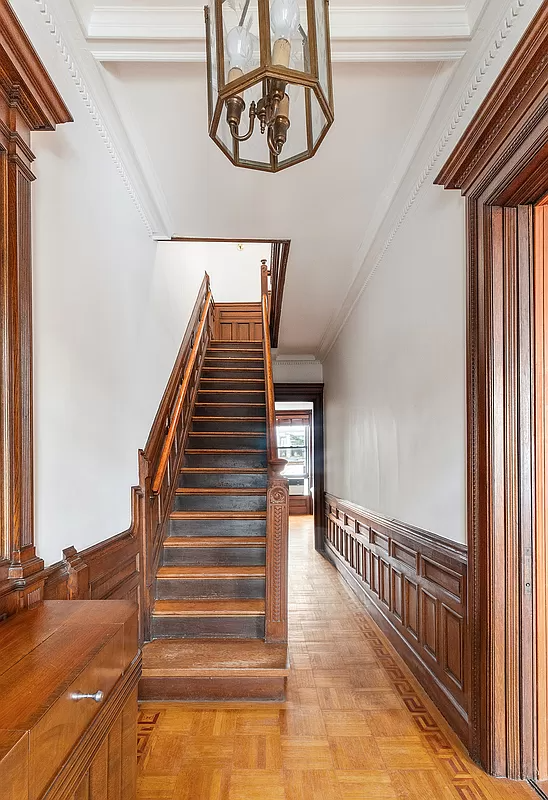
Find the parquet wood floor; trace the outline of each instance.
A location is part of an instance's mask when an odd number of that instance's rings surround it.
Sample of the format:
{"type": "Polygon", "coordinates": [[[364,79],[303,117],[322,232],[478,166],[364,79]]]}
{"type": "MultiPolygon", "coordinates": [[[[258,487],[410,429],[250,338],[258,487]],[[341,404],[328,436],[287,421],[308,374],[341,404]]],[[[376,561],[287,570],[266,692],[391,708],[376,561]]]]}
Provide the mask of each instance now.
{"type": "Polygon", "coordinates": [[[290,537],[290,672],[286,704],[142,704],[139,728],[140,775],[137,800],[518,800],[538,797],[527,784],[489,778],[475,766],[449,728],[357,599],[345,586],[335,569],[313,550],[312,517],[292,517],[290,537]]]}

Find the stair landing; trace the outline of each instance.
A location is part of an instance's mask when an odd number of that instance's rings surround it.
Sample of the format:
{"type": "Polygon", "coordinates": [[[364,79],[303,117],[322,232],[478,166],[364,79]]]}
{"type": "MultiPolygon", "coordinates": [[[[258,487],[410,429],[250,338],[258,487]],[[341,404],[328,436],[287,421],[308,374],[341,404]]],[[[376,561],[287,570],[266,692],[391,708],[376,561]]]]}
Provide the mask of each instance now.
{"type": "Polygon", "coordinates": [[[286,679],[289,673],[287,644],[269,644],[257,639],[158,639],[145,644],[143,648],[143,670],[139,688],[139,700],[148,701],[190,700],[194,701],[217,700],[265,700],[280,701],[284,699],[286,679]]]}

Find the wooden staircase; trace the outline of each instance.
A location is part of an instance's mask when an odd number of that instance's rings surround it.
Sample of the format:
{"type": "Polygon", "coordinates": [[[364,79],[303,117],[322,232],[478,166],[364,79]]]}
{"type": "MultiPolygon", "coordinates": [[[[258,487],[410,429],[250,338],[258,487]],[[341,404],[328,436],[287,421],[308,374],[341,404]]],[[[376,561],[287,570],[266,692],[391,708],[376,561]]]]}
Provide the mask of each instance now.
{"type": "Polygon", "coordinates": [[[269,348],[261,341],[209,340],[204,353],[183,453],[165,535],[161,543],[151,594],[149,639],[143,650],[143,678],[140,685],[140,699],[283,699],[288,668],[287,657],[285,620],[273,619],[273,608],[281,604],[279,552],[273,552],[274,534],[270,509],[272,488],[283,488],[284,481],[275,474],[281,464],[273,453],[273,393],[269,348]]]}

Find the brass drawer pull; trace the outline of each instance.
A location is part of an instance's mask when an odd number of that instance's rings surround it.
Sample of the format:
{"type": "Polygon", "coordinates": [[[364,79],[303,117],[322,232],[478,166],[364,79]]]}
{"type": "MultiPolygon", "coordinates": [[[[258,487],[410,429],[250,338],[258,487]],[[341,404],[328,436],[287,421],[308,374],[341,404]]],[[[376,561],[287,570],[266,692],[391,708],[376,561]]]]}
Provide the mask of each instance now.
{"type": "Polygon", "coordinates": [[[95,700],[96,704],[102,702],[104,698],[104,693],[100,690],[94,693],[82,693],[76,692],[71,694],[71,699],[77,701],[87,699],[95,700]]]}

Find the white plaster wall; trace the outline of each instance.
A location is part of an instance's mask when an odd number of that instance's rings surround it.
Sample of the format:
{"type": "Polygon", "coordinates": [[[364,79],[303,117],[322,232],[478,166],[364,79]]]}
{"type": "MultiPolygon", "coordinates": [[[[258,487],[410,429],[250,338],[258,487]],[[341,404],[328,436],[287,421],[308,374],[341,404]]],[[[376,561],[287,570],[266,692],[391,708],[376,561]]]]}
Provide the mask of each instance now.
{"type": "Polygon", "coordinates": [[[202,279],[204,272],[209,273],[213,297],[216,302],[261,302],[261,260],[266,258],[269,263],[271,244],[243,243],[241,250],[236,242],[160,242],[158,246],[159,260],[184,274],[199,273],[202,279]]]}
{"type": "Polygon", "coordinates": [[[466,541],[465,518],[465,251],[464,202],[458,192],[447,192],[433,185],[425,186],[339,335],[324,364],[326,415],[326,491],[352,502],[460,542],[466,541]]]}
{"type": "Polygon", "coordinates": [[[125,530],[130,524],[130,488],[137,480],[137,448],[144,446],[202,278],[194,273],[183,276],[171,263],[155,259],[157,245],[151,240],[105,146],[34,3],[14,0],[14,7],[76,121],[58,128],[57,132],[33,134],[36,181],[33,188],[35,481],[36,535],[39,554],[49,563],[60,559],[63,548],[74,544],[78,550],[125,530]]]}
{"type": "Polygon", "coordinates": [[[293,361],[282,358],[282,360],[273,360],[273,378],[275,383],[323,383],[323,370],[322,363],[316,360],[305,361],[297,360],[293,361]]]}

